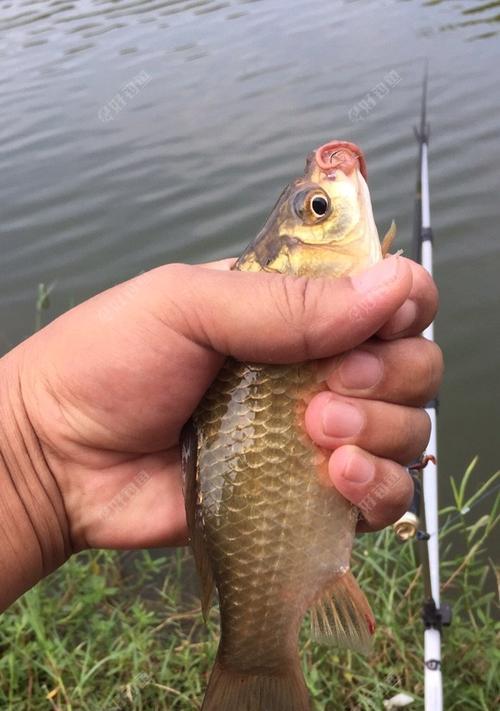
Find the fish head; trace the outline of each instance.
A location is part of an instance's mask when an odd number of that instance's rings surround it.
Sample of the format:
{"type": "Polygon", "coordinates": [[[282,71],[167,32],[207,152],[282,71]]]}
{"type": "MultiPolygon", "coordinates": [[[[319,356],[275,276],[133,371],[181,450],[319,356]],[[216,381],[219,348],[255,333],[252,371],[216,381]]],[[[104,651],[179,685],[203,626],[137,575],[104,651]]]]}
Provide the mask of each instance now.
{"type": "Polygon", "coordinates": [[[285,189],[278,200],[261,232],[236,263],[235,268],[247,271],[269,271],[310,276],[341,276],[354,273],[370,266],[381,258],[380,242],[372,211],[370,196],[366,180],[366,166],[363,154],[355,144],[344,141],[332,141],[322,146],[308,156],[303,176],[292,181],[285,189]]]}

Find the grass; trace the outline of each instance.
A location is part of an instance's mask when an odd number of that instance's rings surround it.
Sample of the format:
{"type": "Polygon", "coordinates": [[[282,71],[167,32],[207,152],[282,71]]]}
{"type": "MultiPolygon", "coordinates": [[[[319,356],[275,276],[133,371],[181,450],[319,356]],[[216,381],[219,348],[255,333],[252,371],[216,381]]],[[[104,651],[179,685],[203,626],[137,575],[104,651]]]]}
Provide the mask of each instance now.
{"type": "MultiPolygon", "coordinates": [[[[63,568],[25,595],[2,616],[0,631],[0,708],[10,711],[127,711],[156,710],[187,711],[198,708],[215,654],[218,635],[217,610],[213,610],[205,628],[194,596],[193,569],[188,552],[180,550],[161,558],[146,551],[138,553],[86,552],[71,559],[63,568]]],[[[374,610],[378,622],[373,655],[367,659],[353,653],[326,648],[311,642],[304,624],[301,646],[308,684],[318,710],[383,710],[383,701],[402,690],[416,698],[410,709],[423,709],[423,640],[421,619],[422,583],[413,543],[399,544],[390,530],[360,537],[354,549],[353,569],[374,610]]],[[[442,537],[441,541],[443,596],[453,604],[454,622],[444,633],[443,660],[445,708],[489,711],[500,706],[497,642],[498,626],[494,624],[495,576],[492,562],[487,559],[485,546],[499,520],[499,498],[493,497],[499,472],[471,495],[472,464],[460,482],[451,482],[455,504],[441,511],[442,537]],[[481,499],[488,502],[489,512],[475,518],[473,506],[481,499]]]]}

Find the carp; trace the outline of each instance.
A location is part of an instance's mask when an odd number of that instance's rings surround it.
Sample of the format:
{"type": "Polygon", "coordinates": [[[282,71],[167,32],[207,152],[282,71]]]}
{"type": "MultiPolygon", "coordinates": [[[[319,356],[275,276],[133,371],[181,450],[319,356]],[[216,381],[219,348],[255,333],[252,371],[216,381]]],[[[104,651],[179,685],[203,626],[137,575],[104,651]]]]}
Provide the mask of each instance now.
{"type": "MultiPolygon", "coordinates": [[[[348,567],[359,512],[332,485],[327,470],[329,453],[314,444],[304,430],[304,415],[309,400],[325,387],[315,362],[286,365],[243,363],[228,359],[184,430],[182,451],[186,508],[190,539],[202,588],[202,608],[206,616],[215,586],[219,597],[221,621],[220,646],[202,707],[203,711],[306,711],[311,705],[299,659],[298,636],[302,619],[309,609],[314,638],[362,651],[368,649],[375,622],[368,603],[348,567]]],[[[235,270],[276,272],[298,276],[339,278],[367,268],[382,258],[392,238],[392,229],[381,247],[372,212],[364,157],[358,146],[345,141],[330,141],[308,156],[304,175],[292,181],[283,191],[262,230],[233,266],[235,270]]]]}

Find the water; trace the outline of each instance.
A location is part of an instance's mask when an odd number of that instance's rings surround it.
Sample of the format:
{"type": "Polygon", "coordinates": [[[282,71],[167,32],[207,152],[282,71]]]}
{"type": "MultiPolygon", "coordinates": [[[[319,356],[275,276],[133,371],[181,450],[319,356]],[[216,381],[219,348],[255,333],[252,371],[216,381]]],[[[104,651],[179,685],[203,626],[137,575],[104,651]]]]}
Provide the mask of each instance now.
{"type": "Polygon", "coordinates": [[[304,1],[130,0],[40,0],[36,2],[1,2],[0,59],[0,180],[1,212],[0,349],[6,351],[33,330],[37,283],[55,283],[49,318],[114,283],[161,263],[176,260],[197,261],[237,254],[258,230],[286,181],[302,171],[304,156],[312,148],[333,137],[354,140],[366,150],[375,215],[382,233],[394,217],[399,227],[398,246],[410,247],[415,176],[416,145],[411,131],[418,113],[424,57],[430,61],[431,179],[432,214],[436,240],[436,275],[443,299],[436,332],[445,353],[447,369],[442,395],[439,429],[442,501],[450,500],[448,475],[460,475],[474,454],[480,454],[477,478],[484,478],[498,467],[497,420],[499,332],[499,202],[500,164],[498,153],[500,30],[500,3],[403,0],[304,1]]]}

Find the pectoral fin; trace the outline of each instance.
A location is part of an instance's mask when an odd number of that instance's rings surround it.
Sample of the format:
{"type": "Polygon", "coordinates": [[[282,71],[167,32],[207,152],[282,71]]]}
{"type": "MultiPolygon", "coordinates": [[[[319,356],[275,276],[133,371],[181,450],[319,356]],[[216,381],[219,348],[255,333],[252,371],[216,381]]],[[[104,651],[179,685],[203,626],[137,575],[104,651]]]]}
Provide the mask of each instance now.
{"type": "Polygon", "coordinates": [[[183,482],[186,513],[188,527],[190,535],[190,542],[200,582],[201,590],[200,595],[202,611],[205,621],[211,604],[214,588],[214,579],[210,560],[208,556],[204,538],[202,512],[199,502],[198,440],[196,428],[190,420],[184,427],[181,436],[181,443],[183,482]]]}
{"type": "Polygon", "coordinates": [[[349,648],[362,653],[368,653],[371,648],[371,640],[375,627],[374,617],[366,598],[352,574],[348,572],[334,579],[331,584],[323,592],[321,597],[311,611],[312,636],[319,642],[349,648]]]}

